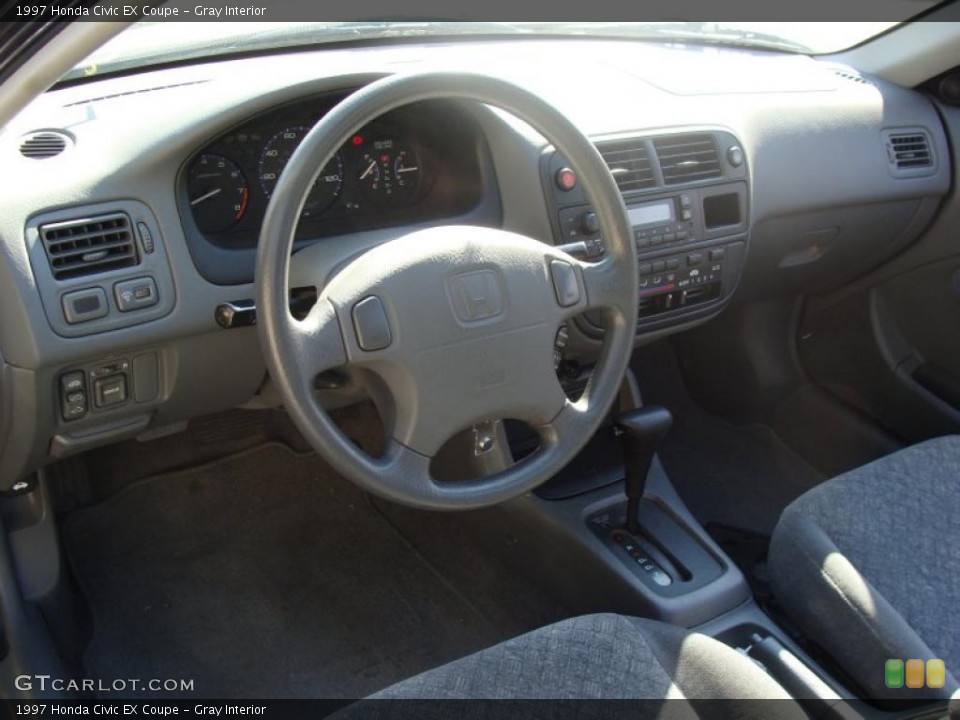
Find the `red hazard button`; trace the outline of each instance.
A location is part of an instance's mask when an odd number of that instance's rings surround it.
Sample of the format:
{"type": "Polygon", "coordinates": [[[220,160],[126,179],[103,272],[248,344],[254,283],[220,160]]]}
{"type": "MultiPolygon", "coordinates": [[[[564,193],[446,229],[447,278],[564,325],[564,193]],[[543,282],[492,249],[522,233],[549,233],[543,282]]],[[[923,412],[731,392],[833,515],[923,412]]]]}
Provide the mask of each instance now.
{"type": "Polygon", "coordinates": [[[571,191],[576,185],[577,181],[577,177],[574,171],[570,168],[564,167],[557,172],[555,180],[558,187],[564,191],[571,191]]]}

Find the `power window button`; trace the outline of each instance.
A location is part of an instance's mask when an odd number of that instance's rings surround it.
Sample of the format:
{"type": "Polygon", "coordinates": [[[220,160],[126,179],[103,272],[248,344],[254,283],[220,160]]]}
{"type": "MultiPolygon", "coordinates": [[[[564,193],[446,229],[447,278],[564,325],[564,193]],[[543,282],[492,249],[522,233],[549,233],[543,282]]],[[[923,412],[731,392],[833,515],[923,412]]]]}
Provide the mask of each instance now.
{"type": "Polygon", "coordinates": [[[94,381],[94,397],[95,403],[98,408],[103,408],[115,406],[126,402],[128,394],[127,390],[126,375],[119,374],[98,379],[94,381]]]}

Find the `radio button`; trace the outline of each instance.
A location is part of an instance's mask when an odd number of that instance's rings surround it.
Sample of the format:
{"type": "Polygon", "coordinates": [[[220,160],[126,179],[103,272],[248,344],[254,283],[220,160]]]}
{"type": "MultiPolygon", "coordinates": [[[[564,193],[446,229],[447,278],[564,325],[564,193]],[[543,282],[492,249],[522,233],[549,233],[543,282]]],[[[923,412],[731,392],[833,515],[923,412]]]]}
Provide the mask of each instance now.
{"type": "Polygon", "coordinates": [[[703,262],[703,254],[699,252],[695,253],[690,253],[687,257],[687,266],[690,267],[698,265],[703,262]]]}
{"type": "Polygon", "coordinates": [[[692,203],[692,198],[690,194],[685,193],[680,195],[680,203],[683,208],[687,208],[691,207],[692,203]]]}
{"type": "Polygon", "coordinates": [[[676,237],[678,241],[682,241],[687,239],[689,236],[688,232],[684,231],[680,231],[676,233],[676,237]]]}
{"type": "Polygon", "coordinates": [[[680,258],[671,258],[666,261],[666,268],[669,270],[675,270],[679,269],[680,265],[680,258]]]}
{"type": "Polygon", "coordinates": [[[638,272],[640,275],[644,275],[648,274],[652,272],[652,263],[642,263],[638,265],[638,272]]]}
{"type": "Polygon", "coordinates": [[[664,241],[668,243],[676,240],[676,234],[671,232],[669,233],[665,233],[664,236],[664,241]]]}
{"type": "Polygon", "coordinates": [[[718,261],[723,259],[725,252],[725,248],[717,248],[709,251],[709,261],[718,261]]]}
{"type": "Polygon", "coordinates": [[[663,243],[664,239],[663,235],[654,235],[650,237],[651,245],[658,245],[663,243]]]}
{"type": "Polygon", "coordinates": [[[692,220],[692,211],[689,209],[683,209],[681,215],[682,220],[687,221],[692,220]]]}

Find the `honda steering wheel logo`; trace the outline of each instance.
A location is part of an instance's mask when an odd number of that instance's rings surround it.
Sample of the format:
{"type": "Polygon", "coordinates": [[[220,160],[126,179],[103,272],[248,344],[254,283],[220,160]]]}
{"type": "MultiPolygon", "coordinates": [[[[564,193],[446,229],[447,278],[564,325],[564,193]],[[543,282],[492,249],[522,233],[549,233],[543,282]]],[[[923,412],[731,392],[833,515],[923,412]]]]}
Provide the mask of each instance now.
{"type": "Polygon", "coordinates": [[[501,316],[504,311],[504,295],[499,276],[494,270],[485,269],[463,273],[450,277],[448,281],[449,296],[454,315],[463,323],[472,323],[489,320],[501,316]]]}

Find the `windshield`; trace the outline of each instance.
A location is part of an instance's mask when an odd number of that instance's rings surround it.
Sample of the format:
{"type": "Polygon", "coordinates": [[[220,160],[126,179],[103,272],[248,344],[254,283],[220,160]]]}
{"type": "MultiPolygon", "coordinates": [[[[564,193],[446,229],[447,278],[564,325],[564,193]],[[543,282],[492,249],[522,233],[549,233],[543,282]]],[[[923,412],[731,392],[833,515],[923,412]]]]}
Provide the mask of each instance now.
{"type": "MultiPolygon", "coordinates": [[[[243,22],[169,22],[143,21],[135,24],[96,51],[65,76],[65,80],[99,75],[158,64],[282,48],[307,47],[326,43],[405,38],[438,38],[458,36],[563,35],[590,37],[621,37],[666,41],[731,45],[813,54],[836,52],[869,39],[897,24],[893,22],[823,23],[785,22],[668,22],[644,23],[498,22],[307,22],[303,23],[243,22]]],[[[933,4],[922,1],[912,4],[914,13],[933,4]]]]}

